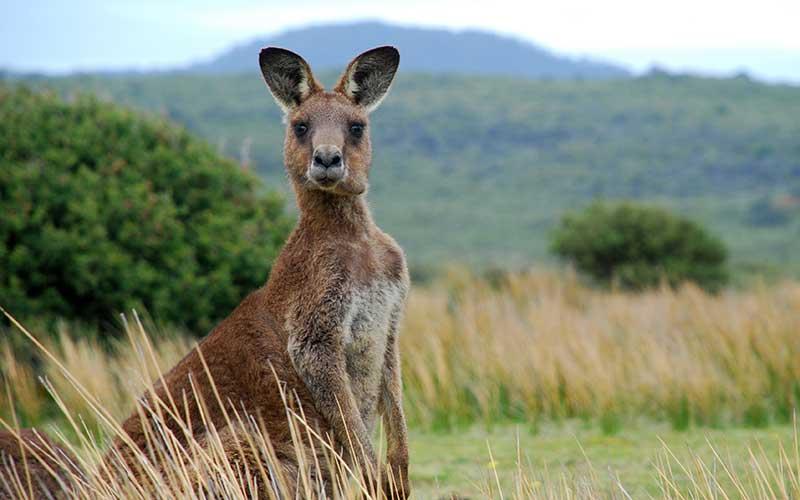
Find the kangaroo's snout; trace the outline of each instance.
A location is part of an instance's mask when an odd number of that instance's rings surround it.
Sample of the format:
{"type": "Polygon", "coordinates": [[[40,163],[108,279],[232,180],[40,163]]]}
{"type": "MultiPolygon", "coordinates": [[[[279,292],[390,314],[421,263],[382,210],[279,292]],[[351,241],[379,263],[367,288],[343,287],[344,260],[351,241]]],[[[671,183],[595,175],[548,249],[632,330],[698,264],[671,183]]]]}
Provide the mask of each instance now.
{"type": "Polygon", "coordinates": [[[324,145],[318,147],[315,149],[313,158],[314,164],[326,168],[338,166],[342,160],[341,150],[336,145],[324,145]]]}
{"type": "Polygon", "coordinates": [[[337,183],[345,177],[345,167],[342,154],[340,148],[334,145],[321,145],[314,150],[312,163],[308,170],[308,177],[322,187],[330,187],[337,183]]]}

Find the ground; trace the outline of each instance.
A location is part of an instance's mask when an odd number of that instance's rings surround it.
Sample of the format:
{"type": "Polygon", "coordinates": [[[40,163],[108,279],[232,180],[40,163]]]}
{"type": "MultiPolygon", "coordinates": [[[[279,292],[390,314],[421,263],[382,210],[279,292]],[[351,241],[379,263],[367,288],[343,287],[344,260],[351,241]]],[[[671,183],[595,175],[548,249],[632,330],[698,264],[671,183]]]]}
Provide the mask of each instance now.
{"type": "MultiPolygon", "coordinates": [[[[558,425],[547,425],[534,433],[525,425],[496,427],[490,431],[477,427],[462,432],[438,433],[411,431],[411,470],[414,498],[423,499],[447,497],[455,493],[472,498],[481,498],[488,487],[495,488],[495,469],[506,498],[513,496],[515,490],[513,476],[517,472],[518,448],[522,459],[524,472],[536,486],[545,489],[564,477],[577,489],[581,481],[592,482],[607,496],[623,498],[662,497],[658,469],[668,454],[665,445],[691,473],[697,456],[716,473],[717,480],[726,491],[736,493],[721,463],[715,463],[713,446],[739,477],[752,471],[750,449],[758,457],[763,453],[773,463],[777,463],[780,444],[792,454],[795,446],[792,425],[774,426],[762,429],[744,428],[673,430],[668,426],[646,423],[627,426],[614,435],[604,435],[598,426],[589,427],[579,422],[569,422],[558,425]],[[628,495],[622,493],[620,483],[628,495]]],[[[690,480],[680,466],[672,459],[671,472],[680,487],[690,488],[690,480]]]]}

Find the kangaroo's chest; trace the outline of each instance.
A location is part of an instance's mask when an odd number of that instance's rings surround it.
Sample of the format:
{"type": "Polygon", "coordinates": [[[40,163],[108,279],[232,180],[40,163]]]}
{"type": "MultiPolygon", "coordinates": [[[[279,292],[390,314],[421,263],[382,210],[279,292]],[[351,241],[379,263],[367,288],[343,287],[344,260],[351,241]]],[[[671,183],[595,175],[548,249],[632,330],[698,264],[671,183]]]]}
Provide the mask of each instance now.
{"type": "Polygon", "coordinates": [[[405,292],[403,283],[381,280],[355,290],[350,299],[344,324],[344,342],[347,370],[350,380],[350,386],[357,401],[363,418],[366,424],[371,425],[374,421],[390,329],[399,319],[402,309],[405,292]]]}

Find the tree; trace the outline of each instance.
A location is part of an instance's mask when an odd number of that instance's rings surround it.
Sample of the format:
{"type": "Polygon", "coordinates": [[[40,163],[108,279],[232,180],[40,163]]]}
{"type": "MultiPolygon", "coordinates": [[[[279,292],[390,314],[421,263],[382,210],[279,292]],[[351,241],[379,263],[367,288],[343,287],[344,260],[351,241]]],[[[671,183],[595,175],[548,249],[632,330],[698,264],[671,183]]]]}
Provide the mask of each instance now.
{"type": "Polygon", "coordinates": [[[727,253],[724,244],[693,221],[673,215],[663,209],[627,203],[611,204],[596,202],[582,211],[567,214],[553,234],[551,246],[553,252],[574,265],[580,271],[605,284],[615,284],[627,289],[640,289],[657,285],[663,280],[674,286],[686,281],[692,281],[709,290],[717,290],[727,282],[728,276],[725,264],[727,253]]]}
{"type": "Polygon", "coordinates": [[[230,311],[248,291],[263,283],[289,228],[282,198],[232,161],[220,157],[209,145],[162,119],[144,116],[89,96],[79,96],[68,103],[51,93],[38,93],[22,87],[0,86],[0,229],[0,304],[18,317],[49,316],[94,322],[113,320],[118,313],[141,306],[158,321],[185,325],[201,334],[230,311]]]}

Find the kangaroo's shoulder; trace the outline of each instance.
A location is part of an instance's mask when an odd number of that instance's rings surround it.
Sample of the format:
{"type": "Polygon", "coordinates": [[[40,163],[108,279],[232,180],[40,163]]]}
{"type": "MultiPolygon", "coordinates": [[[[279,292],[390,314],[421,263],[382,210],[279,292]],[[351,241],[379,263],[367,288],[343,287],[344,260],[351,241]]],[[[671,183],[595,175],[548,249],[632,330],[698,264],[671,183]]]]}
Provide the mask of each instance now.
{"type": "Polygon", "coordinates": [[[410,284],[409,274],[405,254],[402,248],[392,236],[378,229],[375,238],[376,244],[380,251],[383,270],[384,274],[392,281],[397,282],[403,289],[407,290],[410,284]]]}

